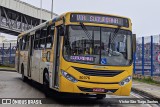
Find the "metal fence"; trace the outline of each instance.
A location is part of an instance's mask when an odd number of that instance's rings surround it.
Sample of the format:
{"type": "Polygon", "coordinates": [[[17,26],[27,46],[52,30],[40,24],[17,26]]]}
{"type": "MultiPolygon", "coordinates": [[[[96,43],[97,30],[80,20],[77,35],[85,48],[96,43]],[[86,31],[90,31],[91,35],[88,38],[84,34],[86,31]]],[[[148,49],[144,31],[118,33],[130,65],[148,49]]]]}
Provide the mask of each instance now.
{"type": "MultiPolygon", "coordinates": [[[[135,54],[134,55],[134,74],[139,74],[153,76],[160,76],[160,35],[156,35],[156,36],[143,37],[137,38],[137,49],[135,54]]],[[[0,64],[4,65],[15,64],[15,57],[16,47],[16,43],[0,43],[0,64]]]]}
{"type": "Polygon", "coordinates": [[[16,43],[0,43],[0,64],[4,65],[8,65],[13,64],[15,63],[15,59],[16,47],[16,43]]]}
{"type": "Polygon", "coordinates": [[[134,74],[139,74],[153,76],[160,76],[160,35],[155,35],[157,36],[153,36],[137,38],[137,48],[136,46],[137,50],[136,53],[134,55],[134,74]]]}

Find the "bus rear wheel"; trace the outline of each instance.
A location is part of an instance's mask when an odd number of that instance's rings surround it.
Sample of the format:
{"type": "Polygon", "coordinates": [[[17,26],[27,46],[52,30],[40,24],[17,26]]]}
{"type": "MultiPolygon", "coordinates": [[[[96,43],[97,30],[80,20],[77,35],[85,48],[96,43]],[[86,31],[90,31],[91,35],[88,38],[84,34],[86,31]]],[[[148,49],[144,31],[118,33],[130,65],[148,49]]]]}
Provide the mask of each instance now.
{"type": "Polygon", "coordinates": [[[46,97],[49,97],[49,90],[50,92],[49,85],[49,76],[48,72],[44,72],[43,79],[43,89],[46,97]]]}
{"type": "Polygon", "coordinates": [[[104,94],[97,94],[96,96],[97,100],[100,100],[105,99],[106,95],[104,94]]]}

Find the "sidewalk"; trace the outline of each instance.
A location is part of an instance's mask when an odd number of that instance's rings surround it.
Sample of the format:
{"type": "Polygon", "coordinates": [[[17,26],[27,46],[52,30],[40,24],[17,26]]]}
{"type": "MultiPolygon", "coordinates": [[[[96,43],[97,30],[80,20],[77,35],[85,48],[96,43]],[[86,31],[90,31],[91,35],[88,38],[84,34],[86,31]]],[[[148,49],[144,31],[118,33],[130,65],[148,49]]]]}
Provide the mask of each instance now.
{"type": "Polygon", "coordinates": [[[5,67],[0,67],[0,71],[7,71],[16,72],[15,68],[5,67]]]}
{"type": "Polygon", "coordinates": [[[153,85],[141,82],[135,81],[133,81],[132,90],[133,91],[143,94],[143,95],[155,98],[160,98],[160,86],[156,85],[153,85]]]}

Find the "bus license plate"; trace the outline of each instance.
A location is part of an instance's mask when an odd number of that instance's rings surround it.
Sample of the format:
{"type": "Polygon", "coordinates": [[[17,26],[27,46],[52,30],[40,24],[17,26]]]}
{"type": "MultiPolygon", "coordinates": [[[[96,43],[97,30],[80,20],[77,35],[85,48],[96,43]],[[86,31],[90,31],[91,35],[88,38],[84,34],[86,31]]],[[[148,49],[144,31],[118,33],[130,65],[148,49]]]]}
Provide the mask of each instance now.
{"type": "Polygon", "coordinates": [[[93,92],[105,92],[105,89],[99,88],[95,88],[94,87],[93,92]]]}

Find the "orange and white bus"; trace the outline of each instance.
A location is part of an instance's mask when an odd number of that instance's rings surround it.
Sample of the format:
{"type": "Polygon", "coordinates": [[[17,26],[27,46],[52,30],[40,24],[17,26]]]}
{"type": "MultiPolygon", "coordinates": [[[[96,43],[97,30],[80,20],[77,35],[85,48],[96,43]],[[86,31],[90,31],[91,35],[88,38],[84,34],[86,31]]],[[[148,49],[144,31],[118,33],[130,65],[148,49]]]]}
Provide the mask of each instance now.
{"type": "Polygon", "coordinates": [[[69,12],[59,16],[36,27],[19,35],[17,41],[16,62],[15,66],[18,73],[21,73],[24,81],[27,79],[33,80],[43,85],[47,95],[49,89],[57,90],[55,91],[60,92],[83,94],[94,94],[99,99],[105,98],[106,94],[117,95],[122,96],[126,96],[130,95],[132,83],[133,59],[133,54],[135,51],[135,46],[136,44],[135,37],[132,33],[132,24],[129,18],[108,14],[93,13],[75,12],[69,12]]]}

